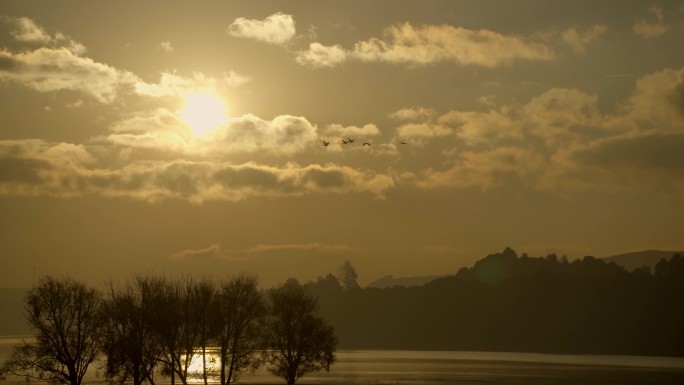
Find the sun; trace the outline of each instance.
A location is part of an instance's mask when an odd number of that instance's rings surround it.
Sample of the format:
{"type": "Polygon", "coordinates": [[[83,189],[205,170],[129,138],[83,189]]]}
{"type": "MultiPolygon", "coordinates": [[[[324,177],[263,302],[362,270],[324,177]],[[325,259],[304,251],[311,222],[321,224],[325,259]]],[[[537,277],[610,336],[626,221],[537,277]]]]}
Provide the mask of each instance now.
{"type": "Polygon", "coordinates": [[[185,104],[179,112],[180,115],[193,132],[194,136],[201,136],[226,123],[228,120],[226,107],[224,102],[218,95],[208,92],[193,92],[188,95],[185,100],[185,104]]]}

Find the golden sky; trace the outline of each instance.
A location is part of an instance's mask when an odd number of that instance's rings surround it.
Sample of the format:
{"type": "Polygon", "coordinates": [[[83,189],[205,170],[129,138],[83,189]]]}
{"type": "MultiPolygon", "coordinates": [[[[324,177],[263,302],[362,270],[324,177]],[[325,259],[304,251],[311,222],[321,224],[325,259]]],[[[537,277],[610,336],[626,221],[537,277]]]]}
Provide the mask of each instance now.
{"type": "Polygon", "coordinates": [[[334,271],[345,259],[353,262],[363,284],[387,274],[398,276],[446,274],[507,246],[536,256],[552,252],[573,257],[601,256],[646,249],[682,250],[684,201],[684,6],[680,1],[335,1],[166,1],[120,2],[9,0],[0,5],[0,286],[29,286],[35,273],[69,275],[95,283],[129,276],[132,272],[194,273],[255,272],[267,286],[293,276],[305,280],[334,271]]]}

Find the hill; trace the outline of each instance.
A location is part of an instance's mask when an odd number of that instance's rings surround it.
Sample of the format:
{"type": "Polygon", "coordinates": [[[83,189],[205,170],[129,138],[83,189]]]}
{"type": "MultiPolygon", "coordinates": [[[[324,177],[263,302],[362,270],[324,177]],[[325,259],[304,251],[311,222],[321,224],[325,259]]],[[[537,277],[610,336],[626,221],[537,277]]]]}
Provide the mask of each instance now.
{"type": "Polygon", "coordinates": [[[661,263],[651,272],[642,268],[630,272],[615,263],[588,256],[571,262],[553,255],[542,257],[519,256],[508,248],[501,253],[489,255],[468,268],[463,268],[455,275],[437,279],[423,286],[406,287],[342,289],[341,285],[330,282],[334,277],[307,284],[308,288],[318,296],[323,316],[334,326],[342,349],[466,350],[481,351],[507,351],[570,354],[608,354],[684,356],[684,290],[684,259],[680,256],[661,263]]]}
{"type": "Polygon", "coordinates": [[[423,276],[401,277],[396,278],[391,275],[387,275],[372,282],[365,287],[372,288],[388,288],[398,286],[404,287],[421,286],[426,284],[437,279],[445,277],[445,275],[423,276]]]}
{"type": "Polygon", "coordinates": [[[644,266],[648,266],[652,272],[655,268],[656,264],[663,259],[669,260],[677,251],[647,250],[643,251],[633,252],[610,256],[603,258],[604,261],[609,262],[613,262],[624,267],[630,271],[644,266]]]}

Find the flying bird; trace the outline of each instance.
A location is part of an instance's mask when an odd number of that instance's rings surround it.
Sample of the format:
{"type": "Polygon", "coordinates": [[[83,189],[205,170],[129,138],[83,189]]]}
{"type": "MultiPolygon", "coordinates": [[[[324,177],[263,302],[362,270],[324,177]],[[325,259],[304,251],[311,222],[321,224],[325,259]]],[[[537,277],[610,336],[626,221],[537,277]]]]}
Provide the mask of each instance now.
{"type": "Polygon", "coordinates": [[[363,146],[367,146],[365,145],[370,146],[371,146],[371,144],[367,142],[365,142],[364,141],[363,146]]]}
{"type": "Polygon", "coordinates": [[[399,143],[403,145],[408,144],[407,142],[400,141],[399,143]]]}
{"type": "Polygon", "coordinates": [[[343,139],[342,138],[342,143],[345,144],[349,143],[349,142],[343,139]]]}
{"type": "Polygon", "coordinates": [[[323,140],[322,143],[323,141],[323,146],[327,146],[331,143],[328,141],[323,140]]]}
{"type": "Polygon", "coordinates": [[[350,139],[352,138],[347,138],[348,143],[352,143],[356,140],[350,139]]]}

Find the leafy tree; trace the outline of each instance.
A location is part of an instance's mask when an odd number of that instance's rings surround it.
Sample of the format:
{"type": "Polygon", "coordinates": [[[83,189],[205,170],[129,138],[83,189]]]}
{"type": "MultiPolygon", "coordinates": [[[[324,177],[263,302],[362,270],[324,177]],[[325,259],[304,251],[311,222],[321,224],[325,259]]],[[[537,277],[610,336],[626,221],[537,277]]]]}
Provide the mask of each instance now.
{"type": "Polygon", "coordinates": [[[328,370],[335,360],[334,352],[338,341],[333,329],[318,314],[318,308],[317,299],[306,292],[301,285],[290,283],[269,291],[269,312],[266,329],[268,348],[268,361],[271,365],[269,371],[275,375],[284,378],[289,385],[293,384],[307,373],[323,369],[328,370]]]}
{"type": "Polygon", "coordinates": [[[69,278],[59,280],[49,276],[42,279],[28,294],[25,308],[28,322],[35,331],[36,340],[19,345],[0,369],[0,375],[11,374],[63,384],[80,385],[89,366],[96,359],[105,323],[101,314],[101,293],[69,278]]]}
{"type": "Polygon", "coordinates": [[[354,289],[360,288],[357,282],[358,275],[355,269],[352,265],[350,261],[347,260],[339,267],[338,272],[338,278],[345,290],[354,289]]]}
{"type": "Polygon", "coordinates": [[[107,321],[107,332],[102,345],[102,349],[106,356],[105,377],[112,382],[122,383],[132,381],[134,385],[142,384],[146,380],[154,384],[153,373],[161,355],[161,347],[158,339],[155,335],[155,325],[153,321],[154,299],[158,298],[163,287],[163,280],[149,276],[136,276],[133,281],[122,287],[116,287],[110,284],[109,297],[105,302],[104,311],[107,321]]]}
{"type": "Polygon", "coordinates": [[[255,276],[243,274],[227,279],[220,283],[219,291],[215,296],[212,306],[213,316],[213,326],[212,335],[214,335],[219,347],[220,370],[220,384],[228,384],[237,380],[243,371],[255,370],[262,363],[259,354],[261,350],[261,326],[259,321],[265,313],[265,306],[262,297],[257,288],[258,281],[255,276]]]}

